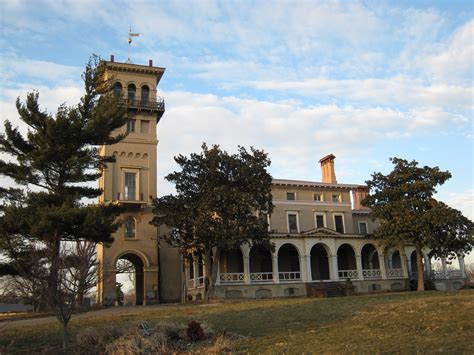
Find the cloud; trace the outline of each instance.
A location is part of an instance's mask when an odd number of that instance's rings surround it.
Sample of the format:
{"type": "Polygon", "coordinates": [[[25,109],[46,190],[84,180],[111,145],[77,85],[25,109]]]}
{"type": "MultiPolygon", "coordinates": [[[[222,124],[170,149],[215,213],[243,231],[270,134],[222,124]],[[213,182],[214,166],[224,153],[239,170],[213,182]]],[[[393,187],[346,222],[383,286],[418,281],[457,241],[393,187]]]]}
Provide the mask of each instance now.
{"type": "Polygon", "coordinates": [[[458,192],[445,192],[441,198],[445,203],[452,207],[461,211],[465,217],[469,218],[472,221],[474,221],[474,189],[471,188],[464,191],[458,192]]]}

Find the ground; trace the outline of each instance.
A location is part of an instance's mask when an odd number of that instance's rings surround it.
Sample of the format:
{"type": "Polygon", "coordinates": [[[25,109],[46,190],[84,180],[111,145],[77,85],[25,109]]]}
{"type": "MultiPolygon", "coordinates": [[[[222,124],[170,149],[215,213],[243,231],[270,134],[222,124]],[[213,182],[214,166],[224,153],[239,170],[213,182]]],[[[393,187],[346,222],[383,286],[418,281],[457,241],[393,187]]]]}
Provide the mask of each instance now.
{"type": "MultiPolygon", "coordinates": [[[[171,322],[185,324],[191,320],[197,320],[217,333],[225,331],[231,336],[228,348],[234,351],[255,353],[270,352],[396,352],[471,352],[474,347],[474,289],[456,292],[409,292],[322,299],[308,298],[239,301],[197,305],[167,305],[132,307],[115,307],[78,315],[71,320],[72,347],[74,347],[74,336],[89,327],[95,334],[111,323],[135,326],[139,320],[145,320],[154,325],[171,322]]],[[[0,322],[0,351],[14,340],[7,352],[34,352],[59,348],[61,339],[59,325],[54,318],[35,319],[0,322]]]]}

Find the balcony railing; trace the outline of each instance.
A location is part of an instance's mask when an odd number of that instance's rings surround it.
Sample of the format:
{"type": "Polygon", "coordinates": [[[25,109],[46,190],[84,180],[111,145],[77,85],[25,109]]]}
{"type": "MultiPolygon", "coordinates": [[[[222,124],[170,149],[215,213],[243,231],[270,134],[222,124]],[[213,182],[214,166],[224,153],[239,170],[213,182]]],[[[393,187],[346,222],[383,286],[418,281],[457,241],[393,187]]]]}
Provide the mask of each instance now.
{"type": "Polygon", "coordinates": [[[220,273],[219,275],[219,279],[222,284],[231,283],[243,283],[244,281],[244,273],[220,273]]]}
{"type": "Polygon", "coordinates": [[[397,269],[386,269],[387,278],[402,278],[403,276],[403,269],[399,268],[395,268],[397,269]]]}
{"type": "Polygon", "coordinates": [[[339,279],[354,279],[359,277],[358,270],[339,270],[338,273],[339,279]]]}
{"type": "Polygon", "coordinates": [[[362,270],[363,279],[379,279],[382,277],[381,270],[379,269],[366,269],[362,270]]]}
{"type": "Polygon", "coordinates": [[[301,279],[301,274],[298,270],[297,272],[279,272],[279,280],[282,281],[300,281],[301,279]]]}
{"type": "Polygon", "coordinates": [[[126,106],[130,108],[140,109],[141,110],[164,111],[165,109],[165,103],[163,98],[161,97],[157,97],[155,101],[148,99],[150,100],[130,99],[122,99],[121,102],[126,106]]]}
{"type": "Polygon", "coordinates": [[[271,272],[263,272],[261,273],[250,273],[250,281],[253,283],[268,282],[272,282],[273,280],[273,273],[271,272]]]}

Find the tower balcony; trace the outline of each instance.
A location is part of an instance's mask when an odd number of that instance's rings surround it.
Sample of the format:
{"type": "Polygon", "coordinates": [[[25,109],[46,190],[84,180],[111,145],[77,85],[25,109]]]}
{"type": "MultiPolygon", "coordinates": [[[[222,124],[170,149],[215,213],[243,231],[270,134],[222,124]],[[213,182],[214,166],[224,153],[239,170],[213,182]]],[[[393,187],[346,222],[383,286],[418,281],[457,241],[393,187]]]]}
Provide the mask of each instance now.
{"type": "Polygon", "coordinates": [[[123,105],[130,109],[138,111],[146,111],[152,113],[156,113],[158,116],[158,120],[162,116],[165,111],[165,105],[164,98],[157,96],[155,100],[150,99],[146,100],[140,99],[122,99],[121,101],[123,105]]]}

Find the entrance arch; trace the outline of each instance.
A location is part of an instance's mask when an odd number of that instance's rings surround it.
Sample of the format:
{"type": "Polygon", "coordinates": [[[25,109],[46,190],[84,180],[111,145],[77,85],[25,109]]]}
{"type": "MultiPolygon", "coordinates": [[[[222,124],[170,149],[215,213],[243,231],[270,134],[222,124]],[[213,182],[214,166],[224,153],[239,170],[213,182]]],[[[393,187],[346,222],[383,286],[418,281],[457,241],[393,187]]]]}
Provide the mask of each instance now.
{"type": "Polygon", "coordinates": [[[310,253],[311,263],[311,276],[312,280],[329,280],[330,278],[329,266],[328,255],[327,251],[323,244],[315,244],[312,248],[310,253]]]}
{"type": "Polygon", "coordinates": [[[338,275],[339,278],[344,279],[357,278],[359,277],[354,249],[351,245],[346,243],[340,246],[337,251],[338,275]]]}
{"type": "Polygon", "coordinates": [[[288,280],[297,280],[301,279],[299,254],[297,248],[293,244],[287,243],[279,247],[278,254],[278,264],[279,278],[281,281],[288,280]]]}
{"type": "Polygon", "coordinates": [[[250,278],[251,282],[266,281],[273,281],[273,275],[272,256],[270,250],[262,246],[253,246],[250,251],[249,256],[250,278]]]}
{"type": "Polygon", "coordinates": [[[366,270],[369,269],[380,269],[380,265],[379,260],[378,253],[375,247],[371,244],[366,244],[362,249],[361,254],[362,264],[362,268],[366,270]]]}
{"type": "MultiPolygon", "coordinates": [[[[135,277],[134,278],[135,301],[134,304],[137,305],[144,305],[144,268],[145,264],[142,259],[139,255],[133,252],[126,252],[119,256],[115,263],[116,268],[119,260],[125,260],[129,262],[132,266],[131,270],[123,270],[122,273],[133,272],[135,277]]],[[[120,295],[116,294],[116,299],[120,304],[120,295]]]]}

